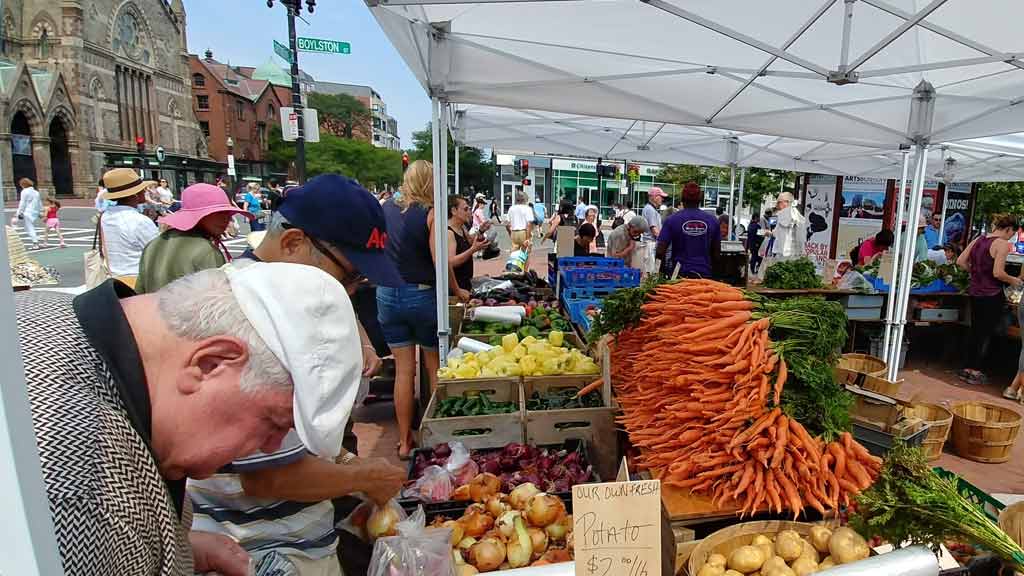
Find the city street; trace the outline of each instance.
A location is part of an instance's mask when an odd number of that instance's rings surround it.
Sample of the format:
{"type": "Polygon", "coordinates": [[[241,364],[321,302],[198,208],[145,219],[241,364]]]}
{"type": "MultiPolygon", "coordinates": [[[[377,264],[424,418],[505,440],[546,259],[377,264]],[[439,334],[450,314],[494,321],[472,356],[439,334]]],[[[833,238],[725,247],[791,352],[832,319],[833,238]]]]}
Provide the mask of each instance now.
{"type": "MultiPolygon", "coordinates": [[[[66,246],[60,249],[55,234],[51,234],[49,247],[31,250],[31,242],[23,227],[17,227],[19,235],[29,254],[45,267],[50,267],[59,274],[59,288],[75,288],[83,285],[83,254],[92,247],[95,225],[93,218],[96,213],[95,208],[82,206],[64,206],[59,213],[66,246]]],[[[499,226],[497,240],[502,250],[501,256],[488,260],[475,259],[475,274],[496,276],[503,274],[510,244],[509,236],[505,228],[499,226]]],[[[531,250],[529,266],[542,277],[546,277],[547,256],[553,249],[553,242],[547,241],[531,250]]],[[[225,244],[233,256],[239,256],[247,247],[244,233],[237,238],[226,240],[225,244]]],[[[9,224],[16,211],[9,206],[5,209],[4,222],[9,224]]],[[[36,227],[42,243],[44,225],[40,222],[36,227]]]]}

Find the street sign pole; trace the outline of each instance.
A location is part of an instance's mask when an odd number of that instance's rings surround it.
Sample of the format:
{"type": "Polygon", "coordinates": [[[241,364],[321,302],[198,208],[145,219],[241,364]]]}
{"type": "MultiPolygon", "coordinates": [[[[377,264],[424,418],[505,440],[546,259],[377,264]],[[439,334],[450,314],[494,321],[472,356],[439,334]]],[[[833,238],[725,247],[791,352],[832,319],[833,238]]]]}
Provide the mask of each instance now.
{"type": "Polygon", "coordinates": [[[298,53],[295,21],[296,13],[301,7],[301,0],[283,0],[288,12],[289,46],[291,53],[292,106],[297,117],[296,160],[296,177],[300,184],[305,182],[304,123],[299,78],[298,53]]]}

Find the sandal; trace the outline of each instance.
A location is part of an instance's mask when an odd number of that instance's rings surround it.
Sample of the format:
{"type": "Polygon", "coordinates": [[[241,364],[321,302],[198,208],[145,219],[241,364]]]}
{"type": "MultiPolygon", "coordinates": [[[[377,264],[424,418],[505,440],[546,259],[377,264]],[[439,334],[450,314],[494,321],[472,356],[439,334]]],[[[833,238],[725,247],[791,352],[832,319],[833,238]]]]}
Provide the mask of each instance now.
{"type": "Polygon", "coordinates": [[[1005,388],[1002,394],[1003,397],[1010,400],[1016,400],[1021,401],[1021,396],[1020,391],[1013,391],[1009,388],[1005,388]]]}

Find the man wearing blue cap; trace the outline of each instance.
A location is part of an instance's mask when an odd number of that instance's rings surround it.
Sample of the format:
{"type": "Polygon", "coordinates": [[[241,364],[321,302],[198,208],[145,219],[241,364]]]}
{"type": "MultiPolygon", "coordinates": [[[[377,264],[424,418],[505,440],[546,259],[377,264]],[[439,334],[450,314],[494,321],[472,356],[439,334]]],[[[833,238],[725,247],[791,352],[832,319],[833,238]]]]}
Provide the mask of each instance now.
{"type": "MultiPolygon", "coordinates": [[[[195,509],[193,529],[227,534],[236,540],[258,561],[271,554],[284,556],[294,567],[295,575],[340,576],[332,499],[361,491],[381,504],[398,494],[406,472],[382,459],[357,459],[345,450],[335,463],[313,456],[292,431],[274,454],[257,454],[234,462],[229,472],[200,481],[190,481],[189,490],[195,509]]],[[[352,179],[325,173],[288,192],[270,221],[267,232],[257,246],[242,256],[260,261],[296,263],[317,267],[336,278],[351,295],[364,280],[379,286],[399,286],[403,283],[391,259],[385,253],[387,234],[383,211],[377,199],[352,179]]],[[[361,327],[364,357],[377,358],[361,327]]]]}

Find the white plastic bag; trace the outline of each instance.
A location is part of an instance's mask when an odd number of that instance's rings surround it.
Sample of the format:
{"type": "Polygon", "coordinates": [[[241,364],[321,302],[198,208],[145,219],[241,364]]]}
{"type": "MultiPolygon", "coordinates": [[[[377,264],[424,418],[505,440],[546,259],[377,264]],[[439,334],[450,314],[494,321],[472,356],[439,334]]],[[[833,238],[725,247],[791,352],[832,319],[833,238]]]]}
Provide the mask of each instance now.
{"type": "Polygon", "coordinates": [[[376,541],[367,576],[432,576],[452,574],[451,529],[438,527],[426,528],[424,510],[420,506],[409,518],[398,524],[398,535],[380,538],[376,541]]]}
{"type": "Polygon", "coordinates": [[[412,498],[424,502],[440,502],[450,500],[453,489],[453,477],[446,469],[436,465],[431,465],[424,469],[422,475],[410,486],[403,489],[402,496],[406,498],[412,498]]]}
{"type": "Polygon", "coordinates": [[[878,292],[875,288],[861,273],[851,269],[844,274],[836,287],[843,290],[853,290],[872,294],[878,292]]]}
{"type": "Polygon", "coordinates": [[[382,507],[378,506],[363,495],[360,493],[353,495],[365,500],[358,506],[344,519],[335,526],[352,534],[367,542],[372,542],[381,536],[391,536],[397,534],[397,525],[408,518],[405,512],[394,498],[382,507]],[[391,525],[389,530],[382,532],[379,526],[373,526],[386,518],[384,516],[391,516],[392,521],[384,523],[391,525]]]}
{"type": "Polygon", "coordinates": [[[479,468],[476,462],[472,460],[470,451],[466,448],[464,444],[458,441],[452,441],[447,444],[451,452],[444,468],[452,475],[452,485],[453,489],[469,483],[479,472],[479,468]]]}

